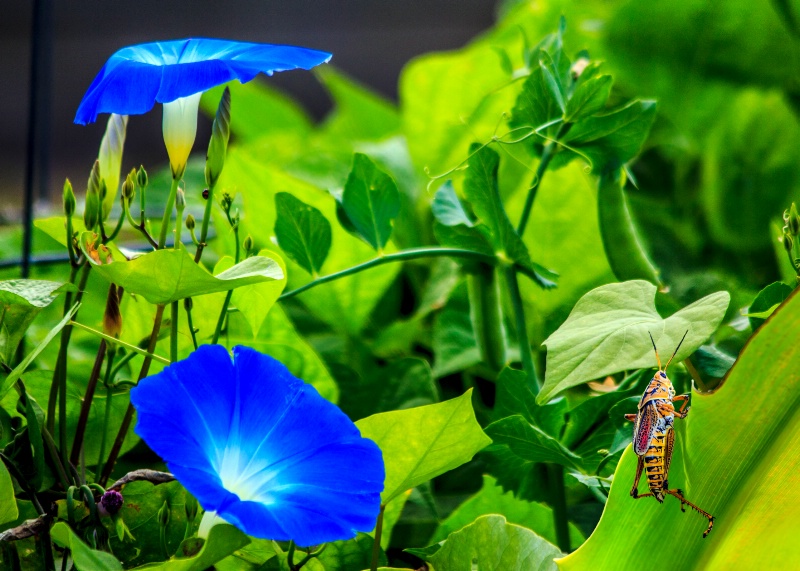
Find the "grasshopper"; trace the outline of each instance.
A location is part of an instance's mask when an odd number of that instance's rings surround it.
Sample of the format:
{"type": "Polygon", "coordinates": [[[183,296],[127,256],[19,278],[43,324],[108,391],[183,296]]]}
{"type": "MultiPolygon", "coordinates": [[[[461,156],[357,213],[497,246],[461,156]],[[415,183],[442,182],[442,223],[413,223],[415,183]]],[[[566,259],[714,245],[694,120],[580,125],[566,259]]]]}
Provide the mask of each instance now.
{"type": "Polygon", "coordinates": [[[668,475],[674,447],[674,432],[673,427],[674,417],[685,419],[689,411],[689,394],[677,395],[665,371],[677,353],[688,332],[687,330],[666,366],[662,367],[655,343],[651,334],[650,338],[654,348],[659,369],[649,383],[638,405],[638,412],[634,414],[626,414],[624,418],[635,423],[633,433],[633,448],[638,458],[636,475],[630,494],[634,499],[652,496],[661,503],[667,494],[676,497],[681,503],[681,511],[685,511],[687,505],[708,519],[708,526],[703,535],[704,539],[710,533],[714,522],[714,517],[686,499],[681,489],[668,489],[668,475]],[[638,481],[645,470],[650,493],[638,494],[638,481]],[[680,409],[676,410],[673,403],[683,401],[680,409]]]}

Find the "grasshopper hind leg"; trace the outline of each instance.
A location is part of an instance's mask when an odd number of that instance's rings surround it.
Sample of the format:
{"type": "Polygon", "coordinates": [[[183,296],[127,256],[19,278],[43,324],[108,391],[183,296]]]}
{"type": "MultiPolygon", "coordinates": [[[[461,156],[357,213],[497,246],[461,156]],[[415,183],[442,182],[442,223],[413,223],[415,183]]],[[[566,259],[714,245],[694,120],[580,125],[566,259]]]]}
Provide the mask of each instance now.
{"type": "Polygon", "coordinates": [[[681,502],[681,511],[685,513],[685,504],[708,519],[708,526],[703,534],[703,538],[707,537],[712,530],[715,519],[712,515],[686,499],[681,489],[665,489],[664,493],[674,496],[681,502]]]}

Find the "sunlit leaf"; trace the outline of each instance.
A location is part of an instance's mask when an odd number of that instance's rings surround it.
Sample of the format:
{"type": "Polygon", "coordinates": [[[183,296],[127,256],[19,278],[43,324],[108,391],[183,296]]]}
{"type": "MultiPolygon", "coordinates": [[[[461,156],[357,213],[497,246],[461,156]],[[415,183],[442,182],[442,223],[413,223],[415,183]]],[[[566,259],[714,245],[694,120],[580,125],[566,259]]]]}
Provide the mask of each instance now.
{"type": "Polygon", "coordinates": [[[546,402],[561,391],[599,377],[626,370],[655,367],[656,361],[648,333],[652,334],[665,364],[685,333],[688,333],[675,358],[675,363],[686,358],[701,346],[718,327],[728,307],[730,296],[727,292],[717,292],[699,300],[664,319],[657,313],[654,301],[657,287],[647,281],[636,280],[599,287],[584,295],[573,309],[565,323],[545,341],[548,351],[545,384],[537,398],[538,402],[546,402]]]}
{"type": "Polygon", "coordinates": [[[347,216],[361,236],[376,250],[381,250],[386,244],[392,232],[392,224],[400,210],[400,198],[396,183],[390,176],[378,168],[372,160],[364,154],[355,153],[353,168],[347,180],[342,197],[342,205],[347,216]]]}
{"type": "Polygon", "coordinates": [[[490,439],[484,434],[476,420],[471,402],[472,394],[471,389],[460,397],[436,404],[398,411],[394,411],[373,415],[356,423],[363,436],[376,442],[382,450],[386,467],[386,478],[381,500],[385,504],[402,493],[469,461],[473,455],[490,443],[490,439]]]}
{"type": "Polygon", "coordinates": [[[318,274],[328,254],[331,244],[331,225],[318,209],[305,203],[288,193],[280,192],[275,197],[277,216],[275,227],[275,233],[280,247],[290,258],[311,274],[318,274]]]}
{"type": "Polygon", "coordinates": [[[122,571],[123,567],[118,559],[109,553],[93,549],[86,545],[69,527],[65,522],[57,522],[50,531],[50,535],[56,544],[71,551],[71,555],[77,571],[122,571]]]}

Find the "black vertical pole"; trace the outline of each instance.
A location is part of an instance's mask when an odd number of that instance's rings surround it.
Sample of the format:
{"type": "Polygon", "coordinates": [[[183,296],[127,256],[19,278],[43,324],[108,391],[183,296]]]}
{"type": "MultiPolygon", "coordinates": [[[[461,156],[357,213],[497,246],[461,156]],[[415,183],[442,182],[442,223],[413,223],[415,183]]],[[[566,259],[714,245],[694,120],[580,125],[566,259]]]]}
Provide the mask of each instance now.
{"type": "Polygon", "coordinates": [[[34,198],[34,188],[38,174],[39,198],[46,198],[49,182],[49,160],[50,87],[52,48],[52,0],[34,0],[33,7],[31,37],[31,61],[30,65],[28,129],[23,210],[23,233],[21,273],[23,278],[29,277],[32,251],[32,241],[34,198]]]}

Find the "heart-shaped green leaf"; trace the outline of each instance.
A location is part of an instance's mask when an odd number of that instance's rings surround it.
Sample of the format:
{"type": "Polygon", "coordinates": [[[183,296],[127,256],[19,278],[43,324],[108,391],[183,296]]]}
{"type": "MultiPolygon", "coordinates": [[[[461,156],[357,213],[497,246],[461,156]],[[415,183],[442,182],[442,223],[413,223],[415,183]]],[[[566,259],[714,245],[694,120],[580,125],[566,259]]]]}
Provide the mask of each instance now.
{"type": "Polygon", "coordinates": [[[332,236],[330,223],[319,210],[303,202],[290,193],[280,192],[275,195],[277,218],[275,225],[275,232],[279,246],[295,262],[313,275],[318,274],[328,254],[331,244],[332,236]]]}
{"type": "Polygon", "coordinates": [[[536,400],[540,403],[546,402],[561,391],[599,377],[627,370],[652,367],[657,364],[648,332],[653,335],[664,364],[677,346],[685,332],[689,331],[675,358],[676,362],[686,358],[701,346],[717,328],[725,314],[731,296],[726,292],[717,292],[699,300],[664,319],[656,312],[655,303],[656,286],[646,281],[634,280],[626,282],[604,285],[589,292],[580,299],[563,325],[544,342],[548,351],[545,383],[536,400]]]}
{"type": "Polygon", "coordinates": [[[98,550],[92,549],[81,540],[71,529],[65,522],[57,522],[50,531],[50,535],[55,543],[63,548],[70,549],[72,558],[76,569],[80,571],[122,571],[123,567],[119,560],[111,554],[98,550]]]}
{"type": "Polygon", "coordinates": [[[376,442],[382,451],[386,468],[386,476],[382,500],[384,505],[402,493],[467,462],[479,451],[492,442],[477,423],[471,401],[473,391],[469,390],[460,397],[436,404],[403,410],[377,414],[361,420],[356,423],[363,436],[376,442]]]}
{"type": "Polygon", "coordinates": [[[367,155],[355,153],[353,167],[346,181],[342,197],[342,205],[347,216],[361,237],[374,248],[380,251],[386,244],[392,232],[393,221],[400,212],[400,195],[395,181],[387,174],[377,167],[367,155]]]}
{"type": "Polygon", "coordinates": [[[688,419],[675,421],[677,429],[675,451],[669,474],[670,488],[682,488],[687,499],[715,516],[714,528],[705,540],[702,536],[708,521],[690,509],[682,513],[677,499],[667,497],[662,505],[651,498],[633,500],[629,494],[638,461],[629,446],[619,463],[601,521],[588,541],[571,555],[559,561],[560,568],[566,571],[592,569],[639,570],[653,566],[653,561],[667,561],[671,570],[790,569],[797,566],[796,539],[800,531],[800,520],[796,516],[800,490],[796,484],[800,461],[795,443],[800,426],[800,346],[797,342],[797,332],[800,328],[800,296],[796,292],[752,337],[723,383],[713,394],[693,394],[688,419]],[[654,537],[669,540],[653,541],[654,537]]]}
{"type": "Polygon", "coordinates": [[[238,287],[272,281],[281,290],[285,284],[285,276],[279,264],[267,256],[253,256],[215,276],[196,263],[181,243],[176,249],[164,249],[151,252],[130,260],[115,260],[109,249],[102,245],[97,248],[93,245],[94,235],[88,232],[81,235],[81,249],[93,265],[96,272],[109,281],[123,287],[127,293],[140,295],[152,304],[165,304],[198,295],[227,291],[238,287]]]}

